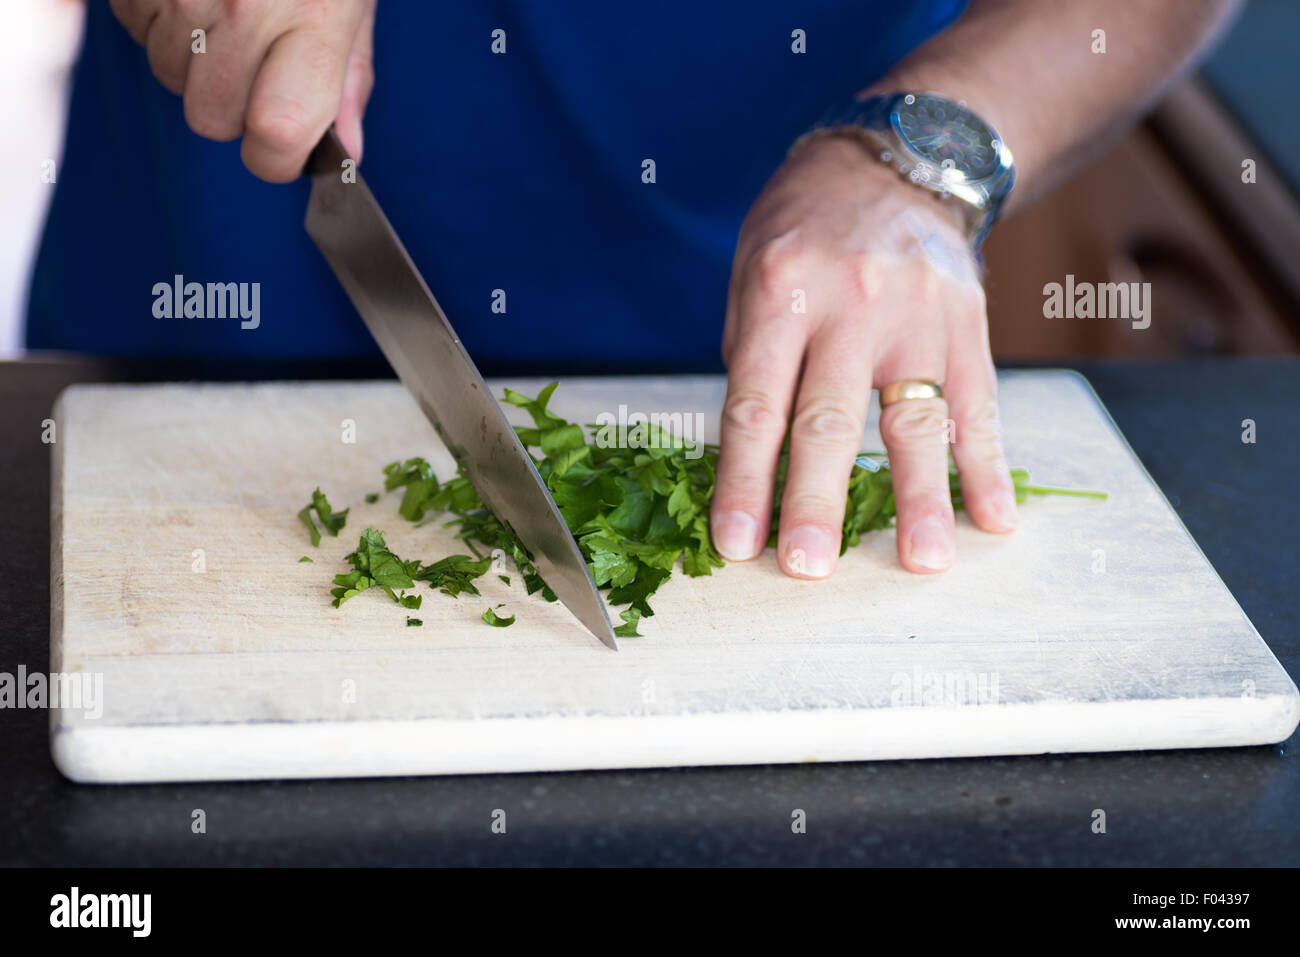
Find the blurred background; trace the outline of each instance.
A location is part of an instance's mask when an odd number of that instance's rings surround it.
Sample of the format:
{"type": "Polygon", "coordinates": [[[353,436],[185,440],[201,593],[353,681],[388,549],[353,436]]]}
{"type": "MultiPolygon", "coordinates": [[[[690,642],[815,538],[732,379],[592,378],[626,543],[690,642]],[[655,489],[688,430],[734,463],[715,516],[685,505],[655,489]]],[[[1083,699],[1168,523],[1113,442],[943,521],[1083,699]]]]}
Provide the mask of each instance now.
{"type": "MultiPolygon", "coordinates": [[[[1204,355],[1300,355],[1300,65],[1295,38],[1300,35],[1300,1],[1250,0],[1238,22],[1199,74],[1175,89],[1149,118],[1053,194],[997,227],[986,248],[991,344],[1000,360],[1057,360],[1071,358],[1168,358],[1204,355]],[[1119,320],[1044,319],[1044,285],[1069,275],[1077,282],[1150,282],[1162,321],[1143,331],[1119,320]],[[1243,182],[1242,163],[1254,160],[1255,183],[1243,182]]],[[[60,160],[67,95],[80,37],[83,0],[5,0],[6,30],[0,32],[0,57],[6,65],[5,93],[0,108],[5,147],[0,156],[0,205],[8,228],[0,233],[0,358],[20,355],[28,278],[52,186],[41,181],[44,160],[60,160]]]]}
{"type": "Polygon", "coordinates": [[[1295,355],[1300,347],[1300,66],[1295,38],[1300,35],[1300,3],[1295,0],[1249,0],[1239,20],[1196,77],[1176,87],[1148,119],[1057,191],[993,231],[986,250],[991,343],[995,359],[1051,359],[1067,357],[1166,358],[1205,355],[1295,355]],[[1043,319],[1044,283],[1062,282],[1068,273],[1078,282],[1149,281],[1161,321],[1142,331],[1121,320],[1043,319]],[[1255,183],[1243,183],[1243,161],[1255,160],[1255,183]]]}
{"type": "Polygon", "coordinates": [[[0,359],[20,355],[29,277],[49,201],[54,194],[54,184],[41,181],[45,161],[54,159],[56,174],[60,164],[71,73],[79,45],[84,11],[83,0],[4,0],[4,29],[0,31],[0,63],[4,64],[4,92],[0,103],[0,202],[5,228],[0,231],[0,359]]]}

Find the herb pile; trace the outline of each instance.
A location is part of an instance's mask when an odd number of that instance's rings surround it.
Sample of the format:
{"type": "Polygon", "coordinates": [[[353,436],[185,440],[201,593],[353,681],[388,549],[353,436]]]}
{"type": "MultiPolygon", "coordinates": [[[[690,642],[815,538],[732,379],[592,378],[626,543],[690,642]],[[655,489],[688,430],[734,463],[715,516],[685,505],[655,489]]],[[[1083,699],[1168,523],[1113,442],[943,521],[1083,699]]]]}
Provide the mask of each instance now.
{"type": "MultiPolygon", "coordinates": [[[[590,443],[582,427],[553,414],[547,407],[557,383],[550,384],[534,399],[507,388],[503,400],[530,413],[534,426],[515,428],[524,445],[543,454],[535,463],[589,566],[595,585],[607,591],[610,604],[627,606],[615,634],[633,638],[640,618],[654,615],[648,601],[680,562],[683,572],[697,578],[725,564],[710,542],[708,520],[719,448],[686,442],[648,423],[599,429],[600,442],[590,443]]],[[[526,549],[486,507],[463,474],[441,483],[427,461],[417,457],[385,466],[385,491],[403,490],[398,513],[412,523],[434,514],[451,516],[446,522],[474,555],[455,554],[428,565],[398,558],[387,547],[381,532],[367,527],[355,551],[345,557],[353,571],[334,576],[334,607],[365,591],[377,587],[406,609],[419,609],[423,596],[406,593],[422,581],[449,597],[481,595],[474,582],[491,568],[495,549],[513,558],[529,595],[539,591],[549,602],[557,598],[537,572],[526,549]]],[[[892,526],[896,516],[890,471],[882,456],[872,453],[860,457],[850,476],[840,553],[860,543],[862,534],[892,526]]],[[[348,509],[334,513],[318,487],[299,517],[310,529],[313,546],[321,542],[310,511],[333,536],[344,526],[348,509]]],[[[1026,469],[1011,469],[1018,503],[1032,495],[1060,494],[1104,498],[1106,493],[1033,485],[1026,469]]],[[[775,545],[788,450],[780,455],[769,545],[775,545]]],[[[480,616],[490,626],[507,627],[516,621],[489,608],[480,616]]],[[[955,469],[949,470],[953,507],[962,508],[961,489],[955,469]]],[[[422,624],[420,619],[407,617],[408,627],[422,624]]]]}

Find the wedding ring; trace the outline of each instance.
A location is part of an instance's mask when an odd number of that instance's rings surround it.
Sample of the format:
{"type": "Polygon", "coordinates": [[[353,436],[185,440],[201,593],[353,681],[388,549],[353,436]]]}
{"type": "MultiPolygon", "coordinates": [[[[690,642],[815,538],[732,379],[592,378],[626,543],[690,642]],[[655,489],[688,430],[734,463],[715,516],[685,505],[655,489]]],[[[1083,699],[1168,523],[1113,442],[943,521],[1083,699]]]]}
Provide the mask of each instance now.
{"type": "Polygon", "coordinates": [[[917,379],[903,379],[885,386],[879,389],[879,405],[883,409],[900,401],[914,399],[943,398],[943,392],[940,384],[931,380],[917,379]]]}

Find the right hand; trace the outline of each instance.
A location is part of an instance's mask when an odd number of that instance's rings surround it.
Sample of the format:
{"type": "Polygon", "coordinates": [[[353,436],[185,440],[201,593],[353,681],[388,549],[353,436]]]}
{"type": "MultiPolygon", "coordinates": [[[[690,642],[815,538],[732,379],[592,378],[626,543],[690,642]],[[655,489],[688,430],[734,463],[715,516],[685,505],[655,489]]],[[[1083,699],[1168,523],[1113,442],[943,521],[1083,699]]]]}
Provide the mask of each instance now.
{"type": "Polygon", "coordinates": [[[146,48],[153,73],[166,88],[183,97],[186,122],[198,135],[225,142],[242,136],[241,157],[252,174],[273,183],[295,180],[317,142],[333,121],[345,150],[360,163],[362,148],[362,117],[373,83],[371,55],[375,0],[110,0],[110,7],[134,39],[146,48]],[[205,30],[206,53],[192,53],[194,29],[205,30]]]}

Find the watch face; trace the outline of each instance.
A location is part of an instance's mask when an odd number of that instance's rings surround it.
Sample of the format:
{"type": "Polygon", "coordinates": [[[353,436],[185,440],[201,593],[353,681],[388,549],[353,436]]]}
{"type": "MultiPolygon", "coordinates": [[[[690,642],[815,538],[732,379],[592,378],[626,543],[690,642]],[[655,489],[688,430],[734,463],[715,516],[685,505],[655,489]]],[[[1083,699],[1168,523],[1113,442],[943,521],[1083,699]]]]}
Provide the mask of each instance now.
{"type": "Polygon", "coordinates": [[[972,113],[955,103],[937,96],[907,95],[895,105],[898,131],[906,144],[926,162],[945,170],[955,170],[968,181],[984,179],[996,171],[999,164],[999,152],[992,130],[972,113]]]}

